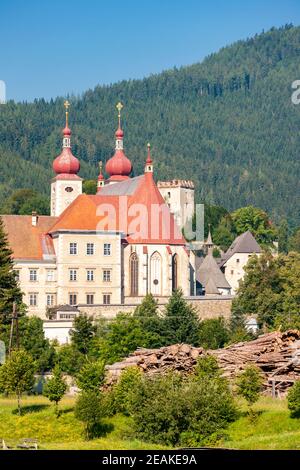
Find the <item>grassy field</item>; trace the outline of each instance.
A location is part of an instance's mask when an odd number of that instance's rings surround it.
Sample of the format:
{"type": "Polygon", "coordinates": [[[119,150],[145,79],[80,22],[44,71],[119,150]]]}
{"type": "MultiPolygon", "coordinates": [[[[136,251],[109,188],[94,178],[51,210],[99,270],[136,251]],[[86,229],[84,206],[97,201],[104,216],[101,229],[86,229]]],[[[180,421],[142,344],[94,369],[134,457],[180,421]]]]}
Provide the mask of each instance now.
{"type": "MultiPolygon", "coordinates": [[[[55,417],[53,406],[50,406],[48,400],[42,397],[24,397],[22,401],[23,411],[23,416],[17,416],[16,403],[15,399],[0,399],[0,439],[4,438],[9,444],[15,445],[22,438],[37,438],[41,449],[160,449],[164,447],[139,441],[131,437],[131,419],[119,415],[105,420],[106,433],[103,437],[88,441],[83,440],[83,427],[74,417],[73,410],[74,400],[70,398],[64,398],[60,406],[62,413],[59,419],[55,417]]],[[[245,412],[245,405],[241,403],[242,415],[236,422],[231,424],[227,431],[227,436],[217,445],[229,448],[242,449],[300,449],[300,420],[290,418],[285,400],[274,400],[270,398],[262,398],[255,406],[258,415],[255,423],[251,423],[245,412]]]]}

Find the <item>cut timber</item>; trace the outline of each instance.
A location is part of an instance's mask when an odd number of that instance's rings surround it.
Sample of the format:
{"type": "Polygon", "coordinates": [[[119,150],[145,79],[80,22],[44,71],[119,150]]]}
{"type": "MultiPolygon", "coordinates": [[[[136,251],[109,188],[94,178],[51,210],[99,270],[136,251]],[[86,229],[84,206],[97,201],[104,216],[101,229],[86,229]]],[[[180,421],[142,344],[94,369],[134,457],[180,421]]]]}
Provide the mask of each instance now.
{"type": "Polygon", "coordinates": [[[249,364],[253,364],[259,367],[265,376],[264,388],[267,393],[272,393],[272,384],[278,394],[284,393],[295,381],[300,379],[300,330],[289,330],[283,333],[278,331],[262,335],[253,341],[237,343],[222,349],[206,351],[202,348],[198,348],[185,344],[177,344],[156,349],[139,348],[127,358],[120,362],[107,366],[108,373],[106,385],[109,386],[116,382],[123,369],[132,366],[137,366],[146,374],[150,375],[172,371],[179,371],[186,374],[193,372],[195,366],[199,357],[206,355],[214,355],[223,371],[223,376],[232,379],[249,364]]]}

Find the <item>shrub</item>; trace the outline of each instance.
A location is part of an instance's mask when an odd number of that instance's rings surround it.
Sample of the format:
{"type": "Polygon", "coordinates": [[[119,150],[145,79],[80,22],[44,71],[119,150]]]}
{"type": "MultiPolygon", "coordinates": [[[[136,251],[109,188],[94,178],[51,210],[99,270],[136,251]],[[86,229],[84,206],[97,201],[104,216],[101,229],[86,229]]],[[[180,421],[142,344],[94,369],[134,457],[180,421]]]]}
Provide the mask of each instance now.
{"type": "Polygon", "coordinates": [[[249,365],[240,375],[237,379],[237,393],[241,396],[247,401],[249,408],[249,412],[252,413],[252,406],[259,398],[259,396],[262,386],[263,379],[259,368],[253,365],[249,365]]]}
{"type": "Polygon", "coordinates": [[[203,348],[208,349],[217,349],[223,347],[229,340],[230,334],[223,317],[215,319],[208,319],[201,322],[199,328],[199,343],[203,348]]]}
{"type": "Polygon", "coordinates": [[[83,391],[78,397],[76,401],[74,413],[76,418],[84,424],[85,436],[87,440],[91,439],[97,435],[98,427],[102,418],[104,415],[104,411],[101,405],[101,399],[98,393],[94,391],[83,391]]]}
{"type": "Polygon", "coordinates": [[[142,373],[140,369],[136,366],[132,366],[127,368],[122,372],[118,382],[114,387],[112,392],[114,403],[114,412],[120,412],[126,415],[131,414],[133,396],[138,387],[141,385],[142,377],[142,373]]]}
{"type": "Polygon", "coordinates": [[[218,365],[217,359],[213,356],[208,355],[201,357],[197,360],[197,364],[195,368],[195,376],[198,380],[204,377],[208,377],[213,378],[218,377],[221,375],[221,371],[218,365]]]}
{"type": "Polygon", "coordinates": [[[61,370],[60,370],[59,366],[55,366],[53,370],[53,375],[46,383],[43,391],[43,395],[47,397],[50,401],[55,403],[55,407],[56,415],[59,416],[58,409],[58,404],[64,395],[68,387],[65,381],[62,376],[61,370]]]}
{"type": "Polygon", "coordinates": [[[70,344],[66,344],[58,348],[57,359],[57,363],[62,371],[68,374],[73,376],[77,374],[80,370],[82,366],[85,361],[85,356],[76,349],[70,344]]]}
{"type": "Polygon", "coordinates": [[[288,406],[288,407],[291,412],[291,417],[294,418],[299,418],[300,416],[300,380],[297,380],[290,389],[287,396],[288,406]]]}
{"type": "Polygon", "coordinates": [[[211,437],[220,434],[228,424],[236,418],[237,414],[235,404],[227,383],[224,379],[208,377],[202,377],[197,380],[187,380],[177,375],[172,374],[165,377],[160,376],[153,378],[142,377],[141,384],[137,389],[132,404],[132,414],[134,422],[134,428],[137,436],[149,441],[166,445],[180,445],[197,446],[205,444],[211,437]]]}
{"type": "Polygon", "coordinates": [[[81,390],[86,391],[93,391],[97,393],[100,393],[100,388],[103,383],[105,375],[105,365],[104,361],[99,360],[94,362],[87,361],[83,366],[79,372],[76,377],[76,381],[77,385],[81,390]]]}

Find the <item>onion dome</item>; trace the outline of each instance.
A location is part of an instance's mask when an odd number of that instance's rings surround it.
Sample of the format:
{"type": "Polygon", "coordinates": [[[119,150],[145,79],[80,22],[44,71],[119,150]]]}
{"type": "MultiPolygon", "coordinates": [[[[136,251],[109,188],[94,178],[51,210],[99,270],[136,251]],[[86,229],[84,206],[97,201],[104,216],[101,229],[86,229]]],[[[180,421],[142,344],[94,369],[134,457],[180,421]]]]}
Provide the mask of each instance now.
{"type": "Polygon", "coordinates": [[[53,165],[53,170],[57,175],[62,174],[66,174],[75,175],[79,172],[80,168],[80,163],[78,159],[72,154],[71,147],[71,142],[70,138],[71,134],[71,130],[68,125],[68,112],[69,102],[65,101],[64,105],[66,109],[66,124],[63,130],[63,146],[61,154],[54,160],[53,165]]]}
{"type": "Polygon", "coordinates": [[[119,102],[117,106],[118,111],[118,115],[119,123],[118,128],[115,134],[116,138],[116,142],[115,151],[114,155],[108,160],[105,167],[106,171],[110,176],[109,180],[110,182],[123,180],[128,179],[130,174],[132,170],[132,165],[130,161],[126,156],[123,149],[123,141],[124,133],[122,129],[120,120],[121,116],[121,110],[124,106],[119,102]]]}

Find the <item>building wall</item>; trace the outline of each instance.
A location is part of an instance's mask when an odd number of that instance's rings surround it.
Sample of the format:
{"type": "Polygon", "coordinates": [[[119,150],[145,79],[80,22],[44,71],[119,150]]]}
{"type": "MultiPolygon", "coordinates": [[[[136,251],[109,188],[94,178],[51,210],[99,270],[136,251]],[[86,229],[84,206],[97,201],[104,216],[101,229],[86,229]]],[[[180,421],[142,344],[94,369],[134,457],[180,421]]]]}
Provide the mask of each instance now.
{"type": "Polygon", "coordinates": [[[230,285],[232,289],[232,294],[235,294],[239,286],[239,281],[243,278],[245,273],[244,269],[249,259],[253,255],[249,253],[236,253],[231,256],[226,262],[224,266],[225,270],[224,272],[226,279],[230,285]]]}
{"type": "Polygon", "coordinates": [[[78,195],[82,194],[82,180],[79,178],[73,179],[71,178],[66,180],[64,179],[62,180],[54,178],[51,183],[51,216],[58,216],[76,199],[78,195]]]}
{"type": "Polygon", "coordinates": [[[187,221],[192,219],[194,212],[194,188],[192,182],[185,182],[179,180],[178,182],[174,181],[166,182],[158,182],[158,188],[162,196],[166,202],[169,206],[171,211],[174,215],[176,222],[180,228],[184,227],[187,221]]]}

